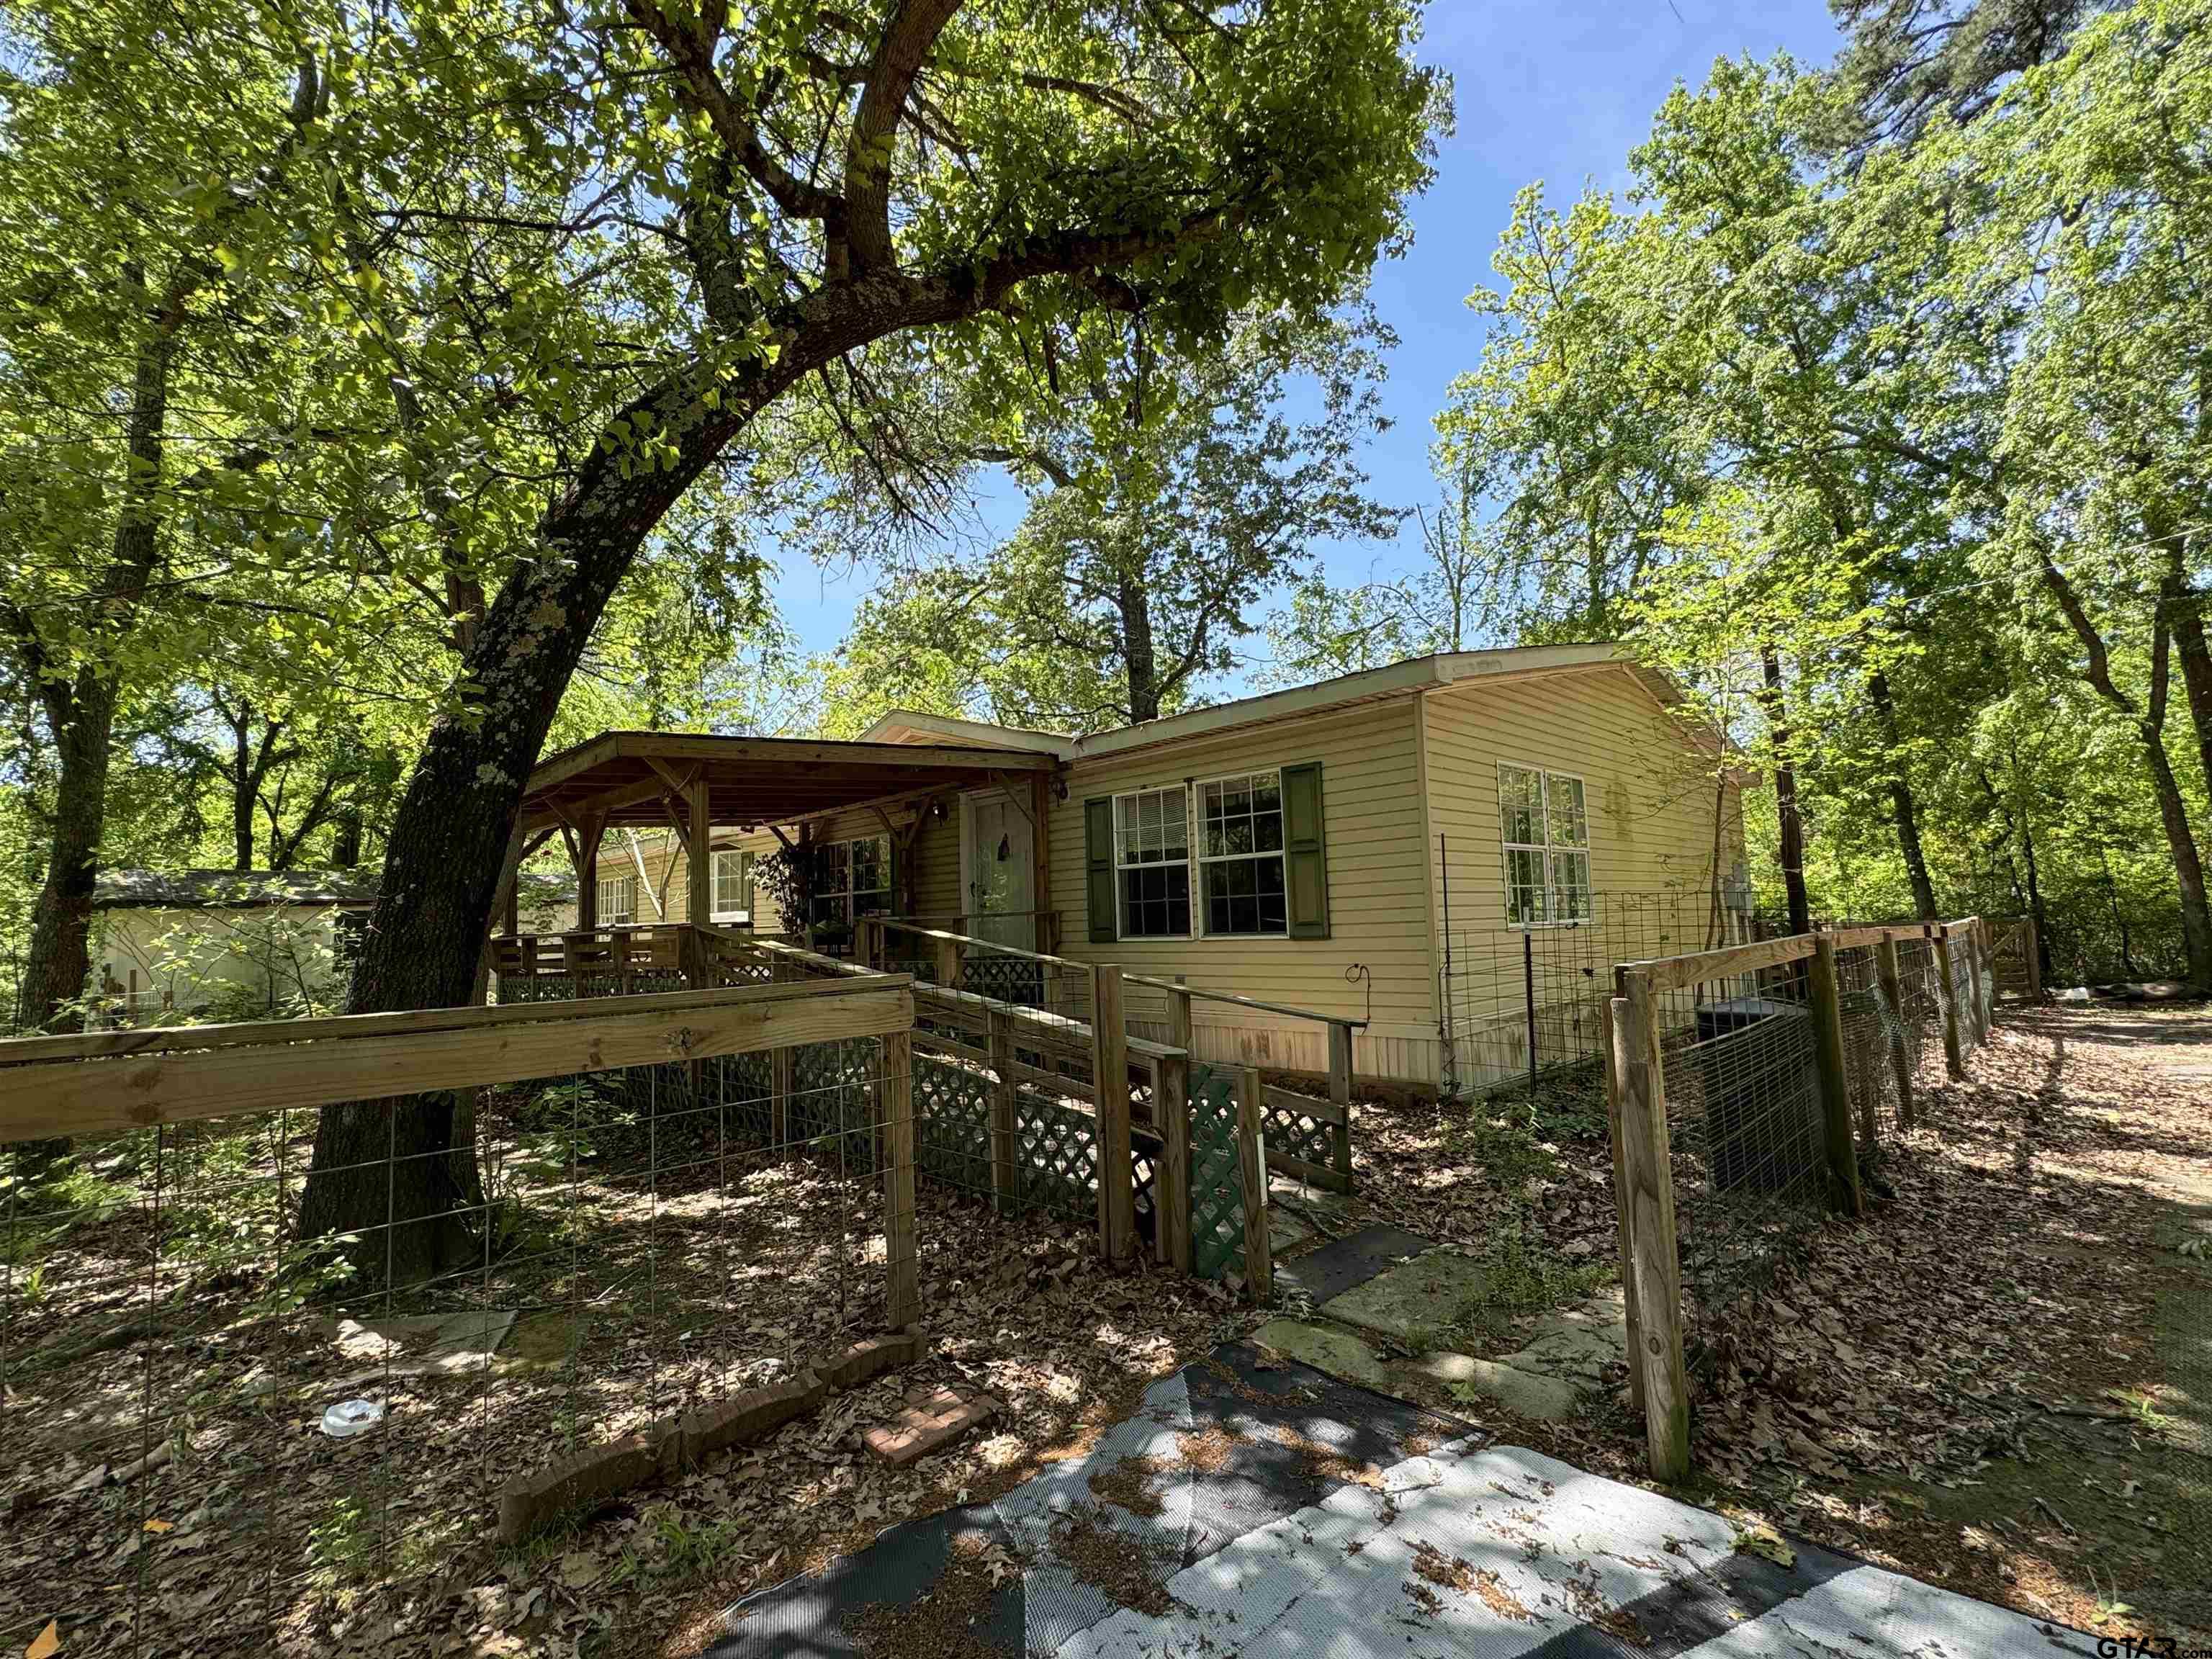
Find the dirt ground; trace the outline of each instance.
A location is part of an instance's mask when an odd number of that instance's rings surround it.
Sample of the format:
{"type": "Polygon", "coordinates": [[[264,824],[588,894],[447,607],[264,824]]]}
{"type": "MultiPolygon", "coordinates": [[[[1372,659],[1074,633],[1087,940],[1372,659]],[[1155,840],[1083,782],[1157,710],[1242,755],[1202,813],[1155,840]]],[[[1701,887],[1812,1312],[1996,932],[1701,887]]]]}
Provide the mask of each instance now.
{"type": "MultiPolygon", "coordinates": [[[[1963,1592],[2094,1632],[2206,1641],[2212,1614],[2202,1545],[2212,1534],[2212,1012],[2196,1007],[2007,1008],[1960,1085],[1922,1071],[1917,1127],[1885,1146],[1879,1200],[1864,1220],[1826,1219],[1778,1243],[1765,1282],[1693,1306],[1691,1325],[1696,1480],[1681,1493],[1963,1592]]],[[[1371,1108],[1361,1115],[1358,1219],[1387,1220],[1469,1250],[1492,1264],[1497,1307],[1468,1309],[1470,1326],[1510,1319],[1615,1272],[1617,1247],[1601,1098],[1589,1078],[1497,1101],[1475,1116],[1422,1104],[1371,1108]]],[[[1501,1424],[1502,1433],[1601,1473],[1639,1479],[1644,1432],[1619,1389],[1569,1424],[1501,1424]]]]}
{"type": "MultiPolygon", "coordinates": [[[[483,1265],[418,1299],[442,1312],[489,1309],[516,1316],[489,1364],[471,1358],[447,1374],[386,1375],[379,1342],[359,1328],[380,1315],[379,1297],[277,1269],[313,1124],[301,1115],[218,1125],[154,1149],[150,1136],[86,1146],[64,1191],[7,1210],[4,1411],[0,1411],[0,1651],[25,1651],[52,1620],[62,1653],[595,1654],[683,1650],[709,1610],[916,1516],[1018,1480],[1042,1459],[1121,1416],[1150,1381],[1197,1355],[1241,1318],[1226,1291],[1145,1269],[1109,1273],[1087,1233],[1034,1216],[1010,1219],[931,1182],[918,1183],[919,1282],[932,1343],[924,1362],[841,1395],[764,1443],[627,1496],[579,1528],[510,1550],[494,1542],[495,1495],[505,1479],[696,1401],[777,1378],[881,1325],[883,1234],[873,1182],[842,1170],[836,1152],[738,1157],[688,1142],[641,1150],[634,1129],[529,1178],[483,1265]],[[864,1431],[894,1418],[916,1384],[988,1392],[1000,1418],[947,1453],[892,1469],[863,1448],[864,1431]],[[385,1422],[359,1440],[332,1441],[318,1430],[325,1407],[351,1395],[385,1403],[385,1422]]],[[[495,1177],[536,1151],[495,1127],[495,1177]]]]}

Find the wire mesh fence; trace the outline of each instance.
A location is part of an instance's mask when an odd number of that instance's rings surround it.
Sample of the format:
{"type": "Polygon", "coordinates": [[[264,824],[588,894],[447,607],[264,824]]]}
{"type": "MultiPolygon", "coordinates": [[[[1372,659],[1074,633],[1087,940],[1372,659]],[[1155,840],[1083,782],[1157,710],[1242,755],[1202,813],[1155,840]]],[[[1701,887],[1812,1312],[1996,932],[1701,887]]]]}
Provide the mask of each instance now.
{"type": "Polygon", "coordinates": [[[1942,1128],[1921,1109],[1916,1096],[1961,1069],[1966,1054],[1986,1035],[1993,992],[1984,927],[1972,921],[1940,927],[1869,927],[1790,938],[1621,967],[1622,994],[1607,1004],[1614,1032],[1608,1069],[1632,1318],[1656,1343],[1638,1342],[1635,1390],[1646,1407],[1655,1470],[1674,1476],[1686,1468],[1687,1370],[1727,1351],[1732,1316],[1792,1260],[1803,1239],[1834,1210],[1861,1215],[1884,1189],[1883,1164],[1942,1128]]]}
{"type": "Polygon", "coordinates": [[[1492,1094],[1575,1068],[1595,1066],[1602,1058],[1605,1004],[1613,993],[1614,964],[1674,956],[1742,942],[1749,937],[1747,912],[1715,905],[1709,892],[1609,890],[1589,893],[1585,915],[1544,926],[1509,926],[1446,919],[1441,997],[1445,1040],[1441,1086],[1448,1098],[1492,1094]]]}
{"type": "MultiPolygon", "coordinates": [[[[495,1519],[562,1458],[646,1434],[660,1458],[686,1455],[678,1425],[756,1389],[782,1382],[910,1313],[916,1247],[904,1133],[905,1038],[869,1035],[692,1060],[599,1066],[366,1101],[292,1106],[82,1133],[58,1156],[43,1144],[7,1147],[0,1270],[0,1457],[11,1495],[0,1589],[0,1638],[22,1648],[53,1618],[70,1653],[327,1651],[344,1642],[404,1651],[424,1601],[497,1574],[495,1519]]],[[[162,1057],[160,1065],[217,1076],[313,1071],[313,1042],[162,1057]]],[[[673,1030],[711,1026],[712,1015],[688,1010],[673,1030]]],[[[85,1067],[142,1066],[131,1058],[84,1060],[85,1067]]]]}

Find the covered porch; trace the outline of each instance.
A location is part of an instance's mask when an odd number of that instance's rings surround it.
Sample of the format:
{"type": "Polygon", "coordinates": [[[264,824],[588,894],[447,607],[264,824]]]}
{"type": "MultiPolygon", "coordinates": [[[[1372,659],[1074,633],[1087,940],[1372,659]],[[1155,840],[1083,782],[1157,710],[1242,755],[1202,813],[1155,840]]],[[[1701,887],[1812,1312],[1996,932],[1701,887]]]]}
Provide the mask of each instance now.
{"type": "Polygon", "coordinates": [[[1060,765],[1052,753],[929,744],[846,742],[614,730],[546,759],[528,779],[501,888],[501,927],[490,949],[503,1000],[707,988],[759,978],[759,945],[774,939],[846,957],[855,953],[866,917],[894,914],[960,931],[1004,932],[1009,943],[1049,951],[1058,943],[1051,911],[1040,900],[1050,891],[1050,838],[1044,830],[1060,765]],[[754,906],[717,905],[717,855],[746,846],[783,849],[809,870],[834,824],[849,833],[865,826],[883,867],[865,892],[839,895],[848,915],[779,916],[766,927],[754,906]],[[994,880],[946,895],[917,891],[915,845],[927,829],[981,837],[971,821],[980,805],[993,829],[994,880]],[[530,933],[520,927],[519,868],[556,839],[567,853],[577,884],[574,925],[530,933]],[[647,873],[635,836],[641,830],[667,836],[677,863],[661,872],[668,905],[653,895],[654,920],[602,915],[602,875],[647,873]],[[610,837],[628,834],[628,854],[610,837]]]}

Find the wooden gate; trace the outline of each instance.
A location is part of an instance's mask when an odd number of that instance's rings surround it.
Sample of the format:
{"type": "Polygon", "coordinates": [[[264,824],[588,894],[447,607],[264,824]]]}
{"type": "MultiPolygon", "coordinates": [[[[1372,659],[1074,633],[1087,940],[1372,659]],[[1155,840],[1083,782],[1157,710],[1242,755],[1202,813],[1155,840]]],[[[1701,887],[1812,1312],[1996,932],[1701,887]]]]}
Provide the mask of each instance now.
{"type": "Polygon", "coordinates": [[[2042,990],[2039,958],[2035,926],[2032,916],[1990,921],[1991,969],[1996,990],[2022,996],[2032,1001],[2040,1000],[2042,990]]]}

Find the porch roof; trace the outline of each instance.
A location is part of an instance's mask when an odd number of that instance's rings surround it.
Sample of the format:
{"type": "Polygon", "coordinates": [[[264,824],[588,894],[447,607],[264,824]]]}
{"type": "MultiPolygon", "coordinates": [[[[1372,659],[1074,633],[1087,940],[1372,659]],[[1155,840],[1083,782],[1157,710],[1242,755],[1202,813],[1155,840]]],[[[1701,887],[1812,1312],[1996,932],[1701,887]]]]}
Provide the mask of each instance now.
{"type": "Polygon", "coordinates": [[[669,800],[684,801],[691,787],[704,782],[712,824],[744,827],[794,823],[860,805],[969,788],[1053,772],[1060,763],[1052,753],[993,747],[719,736],[696,733],[610,731],[541,761],[526,782],[520,813],[526,832],[597,818],[606,827],[664,825],[669,822],[669,800]]]}

